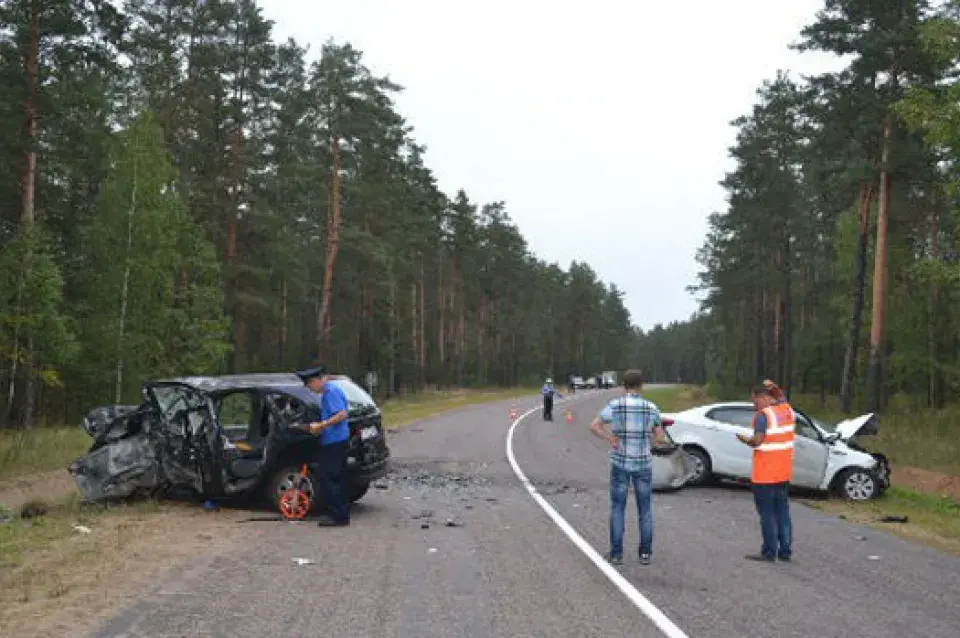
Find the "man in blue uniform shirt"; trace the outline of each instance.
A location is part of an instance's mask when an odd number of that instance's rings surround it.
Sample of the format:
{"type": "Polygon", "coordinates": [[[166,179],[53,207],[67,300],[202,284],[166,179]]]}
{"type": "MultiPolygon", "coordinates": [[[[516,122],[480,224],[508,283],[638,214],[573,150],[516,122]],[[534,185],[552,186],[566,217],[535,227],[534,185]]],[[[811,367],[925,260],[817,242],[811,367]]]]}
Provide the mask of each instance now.
{"type": "Polygon", "coordinates": [[[349,501],[347,491],[347,461],[349,446],[348,402],[342,389],[333,382],[325,367],[321,366],[296,373],[309,389],[321,396],[321,421],[307,424],[310,433],[319,434],[314,461],[316,467],[315,474],[318,480],[320,494],[330,514],[319,518],[318,527],[344,526],[349,524],[349,501]]]}

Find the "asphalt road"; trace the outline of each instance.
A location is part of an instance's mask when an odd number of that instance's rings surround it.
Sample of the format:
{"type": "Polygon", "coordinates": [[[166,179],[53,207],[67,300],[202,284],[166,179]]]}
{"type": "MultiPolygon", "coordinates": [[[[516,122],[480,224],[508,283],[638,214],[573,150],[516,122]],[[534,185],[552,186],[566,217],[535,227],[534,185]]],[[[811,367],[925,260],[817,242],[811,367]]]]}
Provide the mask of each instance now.
{"type": "MultiPolygon", "coordinates": [[[[353,510],[353,524],[347,529],[320,529],[309,523],[248,522],[250,539],[243,553],[213,556],[178,573],[100,629],[98,636],[401,636],[405,637],[580,636],[663,636],[662,631],[578,548],[519,482],[505,455],[509,403],[467,408],[394,433],[390,440],[396,467],[383,489],[373,489],[353,510]],[[314,560],[315,565],[295,566],[297,556],[314,560]]],[[[633,552],[625,552],[626,564],[617,571],[689,637],[843,636],[953,638],[960,635],[960,559],[794,505],[795,557],[792,564],[755,564],[742,559],[759,547],[759,533],[750,492],[732,487],[655,494],[654,564],[640,567],[633,552]]],[[[538,492],[598,553],[607,552],[608,470],[605,445],[585,429],[609,393],[579,393],[573,401],[557,405],[554,422],[544,423],[536,411],[517,425],[512,446],[517,462],[538,492]],[[576,415],[572,426],[563,417],[567,407],[576,415]]],[[[626,548],[637,546],[635,509],[629,504],[626,548]]],[[[519,403],[521,414],[536,404],[532,399],[519,403]]]]}

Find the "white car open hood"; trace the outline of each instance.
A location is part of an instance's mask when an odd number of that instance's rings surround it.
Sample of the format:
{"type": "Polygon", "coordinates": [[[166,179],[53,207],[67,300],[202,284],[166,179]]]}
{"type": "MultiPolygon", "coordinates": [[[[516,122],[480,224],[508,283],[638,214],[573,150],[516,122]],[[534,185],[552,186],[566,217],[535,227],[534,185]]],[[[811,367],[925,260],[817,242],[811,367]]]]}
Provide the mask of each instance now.
{"type": "Polygon", "coordinates": [[[850,419],[842,421],[835,426],[835,432],[840,435],[841,440],[848,440],[858,434],[865,435],[874,435],[878,433],[875,413],[869,413],[850,419]]]}

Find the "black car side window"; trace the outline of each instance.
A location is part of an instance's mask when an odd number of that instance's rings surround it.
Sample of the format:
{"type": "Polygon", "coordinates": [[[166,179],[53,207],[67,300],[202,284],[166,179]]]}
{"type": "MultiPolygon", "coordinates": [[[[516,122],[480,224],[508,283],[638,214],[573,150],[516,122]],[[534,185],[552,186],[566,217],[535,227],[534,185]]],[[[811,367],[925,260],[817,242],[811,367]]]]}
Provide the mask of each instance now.
{"type": "Polygon", "coordinates": [[[284,428],[296,424],[300,424],[306,422],[306,408],[302,402],[294,397],[283,394],[271,394],[267,396],[267,402],[270,408],[270,412],[275,420],[276,426],[284,428]]]}

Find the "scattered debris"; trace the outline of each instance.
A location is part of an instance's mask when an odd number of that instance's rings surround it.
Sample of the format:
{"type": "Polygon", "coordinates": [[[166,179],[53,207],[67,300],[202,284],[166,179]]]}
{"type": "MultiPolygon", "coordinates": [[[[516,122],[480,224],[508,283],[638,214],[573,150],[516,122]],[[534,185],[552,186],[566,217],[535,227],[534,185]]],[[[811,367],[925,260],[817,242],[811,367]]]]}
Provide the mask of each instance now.
{"type": "Polygon", "coordinates": [[[292,559],[294,563],[298,565],[298,566],[313,565],[315,564],[315,561],[307,558],[296,557],[292,559]]]}
{"type": "Polygon", "coordinates": [[[473,506],[468,504],[463,507],[467,510],[472,510],[473,508],[473,506]]]}
{"type": "Polygon", "coordinates": [[[207,500],[203,502],[202,506],[205,511],[217,511],[220,509],[218,504],[211,500],[207,500]]]}
{"type": "Polygon", "coordinates": [[[431,553],[435,553],[438,551],[437,548],[429,548],[428,552],[431,553]]]}
{"type": "Polygon", "coordinates": [[[255,522],[282,522],[284,519],[280,516],[273,516],[271,517],[252,517],[244,519],[237,521],[238,523],[255,522]]]}
{"type": "Polygon", "coordinates": [[[445,523],[446,528],[447,527],[462,527],[462,524],[455,520],[451,518],[448,518],[445,523]]]}
{"type": "Polygon", "coordinates": [[[419,514],[414,515],[412,518],[416,520],[427,518],[430,518],[434,516],[434,510],[422,510],[419,514]]]}
{"type": "Polygon", "coordinates": [[[855,536],[854,539],[858,541],[866,541],[868,537],[860,535],[862,536],[855,536]]]}
{"type": "Polygon", "coordinates": [[[422,432],[423,430],[423,429],[418,427],[414,427],[409,429],[410,432],[422,432]]]}
{"type": "Polygon", "coordinates": [[[411,500],[411,497],[409,496],[405,496],[404,495],[403,500],[411,500]]]}
{"type": "Polygon", "coordinates": [[[14,512],[8,507],[4,505],[0,504],[0,524],[8,523],[14,519],[14,512]]]}
{"type": "Polygon", "coordinates": [[[846,516],[841,514],[842,515],[838,515],[838,519],[843,520],[847,520],[847,518],[846,516]]]}
{"type": "Polygon", "coordinates": [[[876,561],[880,559],[880,557],[876,555],[871,555],[867,557],[867,559],[872,561],[876,561]]]}
{"type": "Polygon", "coordinates": [[[81,525],[73,525],[73,529],[78,532],[85,534],[91,534],[92,530],[89,528],[85,526],[81,525]]]}
{"type": "Polygon", "coordinates": [[[421,529],[429,529],[430,526],[428,522],[425,521],[420,524],[421,529]]]}
{"type": "Polygon", "coordinates": [[[908,516],[890,515],[880,517],[877,522],[892,523],[908,523],[908,516]]]}
{"type": "Polygon", "coordinates": [[[385,482],[377,482],[373,484],[376,489],[385,490],[389,488],[389,485],[385,482]]]}

